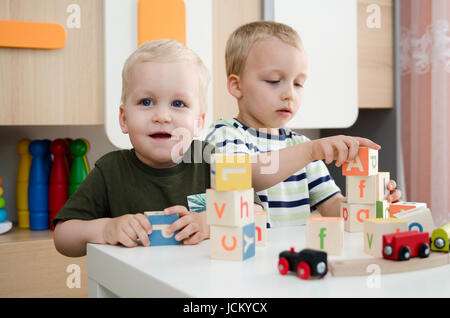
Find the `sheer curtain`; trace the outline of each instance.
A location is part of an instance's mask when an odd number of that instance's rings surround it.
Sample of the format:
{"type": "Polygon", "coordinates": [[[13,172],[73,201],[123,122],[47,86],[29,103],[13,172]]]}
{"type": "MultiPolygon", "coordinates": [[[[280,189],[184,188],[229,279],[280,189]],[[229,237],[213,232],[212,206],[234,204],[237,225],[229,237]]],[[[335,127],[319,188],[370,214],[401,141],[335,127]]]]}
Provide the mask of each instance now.
{"type": "Polygon", "coordinates": [[[399,7],[400,31],[398,40],[401,101],[400,118],[400,137],[403,155],[405,187],[408,201],[426,202],[431,209],[436,227],[450,221],[450,190],[449,186],[450,178],[450,95],[449,91],[450,85],[450,1],[444,0],[400,0],[396,3],[399,7]]]}

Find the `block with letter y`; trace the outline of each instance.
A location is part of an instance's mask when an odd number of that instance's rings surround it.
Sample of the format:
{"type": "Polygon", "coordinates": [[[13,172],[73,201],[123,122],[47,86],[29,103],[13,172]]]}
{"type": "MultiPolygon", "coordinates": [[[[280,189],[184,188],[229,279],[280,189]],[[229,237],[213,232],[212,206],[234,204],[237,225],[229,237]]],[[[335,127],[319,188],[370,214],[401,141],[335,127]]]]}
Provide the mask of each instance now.
{"type": "Polygon", "coordinates": [[[179,241],[176,241],[174,237],[179,231],[176,231],[168,236],[165,230],[169,225],[176,221],[180,217],[176,214],[166,215],[161,211],[156,211],[154,212],[144,212],[144,215],[147,216],[152,228],[152,232],[149,236],[150,246],[171,245],[175,245],[179,244],[179,241]]]}
{"type": "Polygon", "coordinates": [[[251,223],[241,227],[217,226],[211,224],[210,233],[210,256],[212,259],[231,260],[242,261],[252,257],[255,255],[256,238],[255,237],[255,223],[251,223]]]}

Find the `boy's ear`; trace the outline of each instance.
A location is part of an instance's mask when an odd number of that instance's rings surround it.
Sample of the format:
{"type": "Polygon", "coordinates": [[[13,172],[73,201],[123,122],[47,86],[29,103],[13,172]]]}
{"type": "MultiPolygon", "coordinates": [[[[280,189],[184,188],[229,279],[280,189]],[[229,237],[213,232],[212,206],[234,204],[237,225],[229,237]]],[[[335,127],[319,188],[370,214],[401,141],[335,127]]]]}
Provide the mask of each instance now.
{"type": "Polygon", "coordinates": [[[236,74],[232,74],[228,76],[227,81],[227,87],[230,94],[234,97],[238,99],[242,97],[242,92],[240,86],[240,80],[239,76],[235,75],[236,74]]]}
{"type": "Polygon", "coordinates": [[[120,105],[119,114],[119,121],[121,129],[124,134],[127,134],[128,132],[124,107],[125,107],[124,105],[120,105]]]}
{"type": "Polygon", "coordinates": [[[194,137],[200,137],[201,135],[202,130],[203,132],[205,121],[205,113],[202,113],[199,117],[197,121],[196,122],[196,126],[194,132],[194,137]]]}

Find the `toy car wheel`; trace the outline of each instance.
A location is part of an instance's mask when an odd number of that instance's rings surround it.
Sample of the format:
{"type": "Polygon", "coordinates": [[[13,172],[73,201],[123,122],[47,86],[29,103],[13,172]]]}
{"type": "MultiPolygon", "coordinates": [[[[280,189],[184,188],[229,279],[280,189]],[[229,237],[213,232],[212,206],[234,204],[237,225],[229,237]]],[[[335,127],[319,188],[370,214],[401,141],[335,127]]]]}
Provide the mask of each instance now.
{"type": "Polygon", "coordinates": [[[278,265],[278,269],[281,275],[286,275],[288,273],[289,269],[289,263],[287,259],[283,257],[279,259],[278,265]]]}
{"type": "Polygon", "coordinates": [[[322,261],[323,262],[319,262],[316,266],[316,270],[319,275],[321,275],[321,276],[326,274],[327,272],[327,267],[326,263],[322,261]]]}
{"type": "Polygon", "coordinates": [[[440,249],[444,248],[445,244],[445,240],[442,238],[439,237],[434,240],[434,244],[436,248],[440,249]]]}
{"type": "Polygon", "coordinates": [[[409,248],[410,247],[404,246],[402,247],[401,247],[399,251],[399,255],[398,259],[401,260],[409,260],[411,257],[411,252],[409,248]]]}
{"type": "Polygon", "coordinates": [[[311,276],[311,270],[309,265],[305,262],[300,262],[297,267],[297,274],[301,279],[306,280],[311,276]]]}
{"type": "Polygon", "coordinates": [[[430,254],[430,247],[426,242],[419,247],[419,257],[421,258],[425,258],[429,256],[430,254]]]}
{"type": "Polygon", "coordinates": [[[393,252],[393,250],[392,246],[388,245],[386,245],[383,250],[385,255],[388,256],[392,256],[393,252]]]}

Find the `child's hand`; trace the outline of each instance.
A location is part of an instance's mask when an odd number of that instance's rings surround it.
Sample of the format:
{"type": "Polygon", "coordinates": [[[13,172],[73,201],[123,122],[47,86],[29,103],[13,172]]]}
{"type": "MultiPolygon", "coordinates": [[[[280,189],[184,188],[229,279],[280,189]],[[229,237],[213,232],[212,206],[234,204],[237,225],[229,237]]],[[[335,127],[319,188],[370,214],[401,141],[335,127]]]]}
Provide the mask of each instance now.
{"type": "Polygon", "coordinates": [[[176,241],[180,241],[184,240],[183,243],[187,245],[196,244],[205,239],[209,238],[209,227],[206,222],[206,212],[192,212],[187,210],[184,206],[179,205],[177,206],[169,207],[163,211],[167,214],[179,214],[179,219],[166,228],[166,234],[172,233],[179,230],[180,231],[175,237],[176,241]],[[187,239],[185,238],[190,237],[187,239]]]}
{"type": "Polygon", "coordinates": [[[127,214],[119,217],[113,218],[106,224],[103,230],[103,237],[107,244],[115,245],[119,243],[127,247],[132,247],[137,246],[137,239],[139,238],[141,242],[144,246],[149,246],[150,242],[148,236],[151,232],[151,226],[147,217],[141,213],[135,214],[127,214]]]}
{"type": "Polygon", "coordinates": [[[390,180],[387,186],[387,190],[391,191],[390,192],[390,194],[387,199],[389,203],[393,203],[399,201],[401,197],[401,191],[400,191],[395,187],[397,186],[395,181],[394,180],[390,180]]]}
{"type": "Polygon", "coordinates": [[[314,140],[312,142],[312,150],[311,156],[312,160],[321,160],[325,159],[326,164],[330,164],[333,160],[337,160],[335,166],[340,167],[344,162],[353,160],[358,154],[359,147],[369,147],[378,150],[382,147],[368,139],[365,138],[340,135],[314,140]]]}

